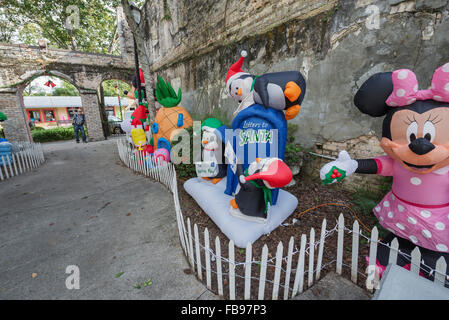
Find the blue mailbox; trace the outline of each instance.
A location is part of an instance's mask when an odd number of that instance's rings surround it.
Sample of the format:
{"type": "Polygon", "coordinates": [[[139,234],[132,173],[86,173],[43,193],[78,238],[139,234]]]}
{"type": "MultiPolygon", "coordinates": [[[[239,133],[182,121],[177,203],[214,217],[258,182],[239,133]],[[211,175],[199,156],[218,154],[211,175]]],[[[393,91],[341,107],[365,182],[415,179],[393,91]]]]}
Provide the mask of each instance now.
{"type": "MultiPolygon", "coordinates": [[[[286,145],[288,128],[287,123],[283,112],[272,108],[267,108],[258,104],[254,104],[238,113],[234,119],[231,126],[232,130],[227,130],[226,141],[230,143],[236,156],[243,164],[244,169],[248,168],[249,164],[256,160],[256,158],[276,157],[284,160],[285,149],[286,145]]],[[[232,196],[235,192],[238,185],[238,177],[228,165],[227,178],[227,185],[224,193],[232,196]]],[[[272,189],[272,195],[273,205],[276,205],[279,189],[272,189]]]]}

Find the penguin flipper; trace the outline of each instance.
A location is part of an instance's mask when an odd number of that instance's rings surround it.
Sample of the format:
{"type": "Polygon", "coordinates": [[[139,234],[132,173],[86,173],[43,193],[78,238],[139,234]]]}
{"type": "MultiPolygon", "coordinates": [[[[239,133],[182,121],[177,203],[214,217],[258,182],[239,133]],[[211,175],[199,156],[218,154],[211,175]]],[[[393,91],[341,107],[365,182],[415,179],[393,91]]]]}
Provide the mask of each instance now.
{"type": "Polygon", "coordinates": [[[300,105],[295,105],[288,108],[285,113],[285,118],[286,120],[290,120],[296,117],[300,111],[301,107],[300,105]]]}
{"type": "Polygon", "coordinates": [[[287,83],[284,92],[285,97],[291,102],[293,102],[297,100],[301,94],[302,91],[300,87],[293,81],[291,81],[287,83]]]}
{"type": "Polygon", "coordinates": [[[255,80],[254,90],[258,93],[262,101],[262,103],[267,109],[269,106],[269,100],[268,85],[268,81],[265,77],[261,76],[255,80]]]}

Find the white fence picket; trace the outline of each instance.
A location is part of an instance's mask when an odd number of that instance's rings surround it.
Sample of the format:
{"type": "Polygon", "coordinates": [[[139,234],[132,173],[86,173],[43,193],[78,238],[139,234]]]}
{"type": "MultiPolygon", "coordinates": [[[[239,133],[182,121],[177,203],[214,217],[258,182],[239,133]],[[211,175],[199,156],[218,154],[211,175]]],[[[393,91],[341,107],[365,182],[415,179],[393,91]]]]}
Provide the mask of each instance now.
{"type": "Polygon", "coordinates": [[[292,262],[292,256],[294,243],[294,239],[293,235],[290,239],[288,248],[287,259],[287,267],[285,276],[284,289],[284,300],[287,300],[289,295],[290,285],[291,268],[292,262]]]}
{"type": "Polygon", "coordinates": [[[319,280],[321,275],[321,270],[323,257],[325,240],[326,229],[327,223],[326,219],[323,219],[321,228],[319,249],[317,261],[316,274],[316,280],[319,280]]]}
{"type": "Polygon", "coordinates": [[[246,248],[245,272],[245,284],[244,297],[245,301],[250,299],[251,291],[251,279],[252,259],[252,246],[250,242],[248,242],[246,248]]]}
{"type": "Polygon", "coordinates": [[[411,253],[411,263],[410,270],[412,273],[419,274],[420,267],[421,261],[421,253],[418,247],[415,247],[413,251],[411,253]]]}
{"type": "Polygon", "coordinates": [[[301,238],[300,251],[298,260],[297,265],[295,279],[294,283],[292,296],[294,296],[299,293],[302,293],[304,288],[304,268],[305,254],[305,250],[307,239],[305,234],[302,234],[301,238]]]}
{"type": "Polygon", "coordinates": [[[216,260],[217,276],[217,280],[218,294],[222,297],[224,293],[223,290],[223,281],[222,272],[221,253],[221,246],[219,237],[217,236],[215,240],[215,246],[216,260]]]}
{"type": "Polygon", "coordinates": [[[379,280],[378,278],[378,274],[375,270],[376,264],[377,250],[378,232],[377,227],[372,228],[370,243],[369,256],[368,275],[366,281],[366,288],[369,290],[374,290],[376,285],[377,285],[379,280]]]}
{"type": "Polygon", "coordinates": [[[447,275],[446,277],[447,268],[447,264],[444,258],[445,257],[440,257],[437,261],[435,269],[435,278],[434,282],[438,285],[440,285],[444,286],[446,281],[447,275]]]}
{"type": "Polygon", "coordinates": [[[190,262],[193,272],[195,269],[194,260],[193,241],[193,234],[191,229],[191,225],[190,218],[187,218],[188,229],[188,233],[189,247],[190,248],[189,252],[190,256],[189,255],[190,261],[190,262]]]}
{"type": "Polygon", "coordinates": [[[197,224],[195,224],[194,227],[195,245],[196,252],[196,256],[197,274],[199,279],[202,280],[202,270],[201,263],[200,246],[198,230],[197,224]]]}
{"type": "Polygon", "coordinates": [[[311,228],[310,232],[309,249],[309,262],[308,281],[308,287],[311,287],[313,283],[314,269],[314,262],[315,242],[315,232],[314,228],[311,228]]]}
{"type": "Polygon", "coordinates": [[[18,176],[19,174],[18,168],[15,160],[15,153],[12,153],[12,161],[14,169],[15,175],[18,176]]]}
{"type": "Polygon", "coordinates": [[[278,295],[280,279],[281,270],[283,257],[282,258],[283,250],[283,245],[281,241],[280,241],[277,247],[276,259],[275,272],[274,279],[272,296],[272,300],[276,300],[278,299],[278,295]]]}
{"type": "Polygon", "coordinates": [[[338,219],[338,229],[337,250],[337,256],[336,269],[336,273],[340,275],[342,274],[342,267],[343,253],[344,233],[344,219],[343,214],[340,214],[339,218],[338,219]]]}
{"type": "Polygon", "coordinates": [[[398,239],[396,238],[394,238],[390,245],[389,260],[388,264],[395,264],[396,266],[397,262],[398,250],[399,246],[398,239]]]}
{"type": "Polygon", "coordinates": [[[210,255],[210,249],[209,236],[209,232],[207,228],[206,227],[204,233],[205,251],[205,255],[206,275],[206,285],[209,290],[211,290],[211,274],[210,255]]]}
{"type": "Polygon", "coordinates": [[[229,292],[230,300],[235,300],[235,265],[234,260],[235,262],[234,253],[234,243],[231,239],[229,242],[228,248],[229,256],[229,292]]]}
{"type": "Polygon", "coordinates": [[[264,295],[266,282],[267,261],[268,255],[268,248],[266,244],[263,246],[262,253],[262,258],[260,268],[259,286],[258,297],[259,301],[264,299],[264,295]]]}
{"type": "Polygon", "coordinates": [[[4,172],[6,176],[6,179],[9,179],[10,178],[9,174],[7,170],[5,157],[3,156],[1,156],[2,160],[3,168],[4,168],[4,172]]]}
{"type": "Polygon", "coordinates": [[[359,235],[360,229],[358,221],[357,220],[353,222],[352,239],[352,251],[351,272],[351,280],[355,283],[357,283],[358,272],[358,268],[359,242],[359,235]]]}

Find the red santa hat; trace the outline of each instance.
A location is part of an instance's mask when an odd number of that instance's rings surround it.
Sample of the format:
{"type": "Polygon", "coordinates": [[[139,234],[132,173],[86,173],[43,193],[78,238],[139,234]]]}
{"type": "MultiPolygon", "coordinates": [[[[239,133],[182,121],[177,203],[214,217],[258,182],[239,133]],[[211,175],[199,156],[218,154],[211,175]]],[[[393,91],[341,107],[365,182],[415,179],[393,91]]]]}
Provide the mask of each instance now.
{"type": "Polygon", "coordinates": [[[263,171],[245,177],[245,180],[248,181],[259,179],[268,182],[268,187],[273,188],[279,188],[289,184],[293,177],[291,170],[282,160],[276,158],[271,160],[263,171]]]}
{"type": "Polygon", "coordinates": [[[247,53],[244,49],[241,53],[241,56],[237,62],[232,65],[229,69],[227,73],[226,80],[226,86],[230,86],[229,85],[230,82],[244,74],[248,74],[241,69],[243,65],[244,59],[247,55],[247,53]]]}
{"type": "Polygon", "coordinates": [[[141,86],[145,86],[145,80],[142,69],[140,68],[139,67],[140,80],[141,86]]]}

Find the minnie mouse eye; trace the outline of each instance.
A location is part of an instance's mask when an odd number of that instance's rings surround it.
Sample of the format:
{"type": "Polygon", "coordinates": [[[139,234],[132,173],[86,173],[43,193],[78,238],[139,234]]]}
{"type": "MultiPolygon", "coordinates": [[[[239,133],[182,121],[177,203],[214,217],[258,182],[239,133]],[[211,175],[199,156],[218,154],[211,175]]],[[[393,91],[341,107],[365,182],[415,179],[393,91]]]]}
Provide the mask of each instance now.
{"type": "Polygon", "coordinates": [[[417,139],[417,137],[418,125],[416,121],[412,121],[414,122],[411,122],[407,129],[407,134],[406,132],[408,142],[410,143],[417,139]]]}
{"type": "Polygon", "coordinates": [[[424,138],[431,142],[434,140],[436,131],[435,128],[434,124],[430,121],[427,121],[424,126],[423,130],[423,134],[424,138]]]}

